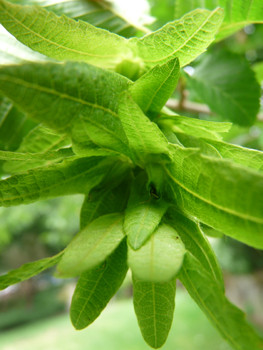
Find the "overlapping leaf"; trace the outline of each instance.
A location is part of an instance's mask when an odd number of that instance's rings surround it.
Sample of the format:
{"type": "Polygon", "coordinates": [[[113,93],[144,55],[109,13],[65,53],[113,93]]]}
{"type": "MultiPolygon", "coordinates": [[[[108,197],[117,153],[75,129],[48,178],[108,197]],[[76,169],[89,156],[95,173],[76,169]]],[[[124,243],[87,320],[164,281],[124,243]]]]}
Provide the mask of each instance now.
{"type": "Polygon", "coordinates": [[[169,221],[167,221],[178,233],[184,244],[186,249],[192,253],[195,258],[199,260],[202,265],[206,270],[219,284],[224,291],[224,284],[223,279],[222,272],[217,259],[213,250],[209,242],[203,234],[199,227],[197,223],[196,223],[177,211],[171,208],[168,212],[169,221]]]}
{"type": "Polygon", "coordinates": [[[50,63],[44,64],[33,63],[19,66],[11,66],[0,68],[0,89],[4,93],[17,104],[32,118],[61,133],[67,132],[77,143],[79,136],[79,130],[84,130],[89,138],[97,145],[129,155],[130,153],[127,143],[128,142],[117,114],[118,110],[118,101],[119,95],[130,84],[129,80],[115,73],[107,71],[79,62],[70,62],[63,64],[50,63]]]}
{"type": "Polygon", "coordinates": [[[83,329],[92,323],[100,314],[107,304],[117,291],[121,285],[127,272],[127,247],[126,240],[123,240],[113,253],[100,265],[97,267],[81,274],[79,279],[71,302],[70,315],[72,323],[77,330],[83,329]]]}
{"type": "Polygon", "coordinates": [[[161,113],[159,118],[155,120],[159,126],[164,130],[171,130],[176,133],[185,133],[197,137],[201,137],[214,140],[221,140],[222,138],[221,133],[228,132],[231,127],[231,123],[214,122],[202,120],[176,115],[169,115],[161,113]]]}
{"type": "Polygon", "coordinates": [[[224,158],[230,159],[237,163],[242,165],[246,167],[261,171],[263,171],[263,153],[259,151],[227,143],[226,142],[206,139],[198,139],[192,136],[187,135],[178,133],[177,136],[180,142],[186,147],[200,148],[202,154],[204,154],[208,156],[224,158]]]}
{"type": "Polygon", "coordinates": [[[145,244],[141,248],[135,251],[129,246],[128,255],[128,263],[134,275],[143,281],[159,283],[165,283],[169,281],[177,274],[181,267],[185,252],[185,248],[177,232],[170,226],[162,223],[154,232],[145,244]]]}
{"type": "Polygon", "coordinates": [[[123,229],[123,215],[114,213],[102,216],[93,221],[90,225],[86,226],[71,242],[66,249],[62,259],[57,268],[59,277],[70,277],[77,276],[87,270],[92,269],[104,261],[117,247],[124,238],[125,236],[123,229]]]}
{"type": "Polygon", "coordinates": [[[222,336],[234,349],[245,350],[250,350],[252,349],[259,350],[263,348],[263,339],[258,336],[251,326],[246,323],[243,312],[236,307],[227,300],[218,284],[214,281],[206,271],[198,260],[189,253],[187,253],[185,257],[184,263],[180,273],[179,278],[182,282],[191,296],[206,315],[211,322],[218,330],[222,336]]]}
{"type": "Polygon", "coordinates": [[[261,0],[196,0],[192,1],[176,0],[175,13],[175,17],[179,18],[184,15],[184,14],[197,8],[204,8],[212,10],[218,6],[224,8],[225,12],[225,16],[224,21],[221,27],[217,36],[218,39],[222,39],[232,34],[247,25],[254,23],[263,23],[263,5],[261,0]]]}
{"type": "Polygon", "coordinates": [[[173,202],[183,210],[208,225],[234,238],[254,247],[261,249],[263,246],[263,221],[262,217],[263,209],[263,203],[262,199],[263,189],[263,176],[259,173],[234,164],[230,161],[203,156],[194,149],[184,149],[174,144],[174,163],[166,164],[166,170],[168,175],[167,194],[173,202]]]}
{"type": "Polygon", "coordinates": [[[134,307],[141,332],[145,341],[153,348],[160,348],[165,342],[169,333],[172,323],[175,305],[176,280],[175,278],[166,283],[161,283],[145,282],[140,280],[133,276],[133,291],[134,307]]]}
{"type": "Polygon", "coordinates": [[[79,158],[73,157],[58,164],[30,170],[24,174],[15,175],[10,177],[5,180],[0,181],[0,205],[5,207],[32,203],[39,200],[77,193],[82,193],[87,194],[94,187],[99,184],[108,171],[111,161],[102,157],[84,158],[79,158]]]}
{"type": "Polygon", "coordinates": [[[211,12],[206,10],[197,10],[185,16],[179,21],[169,23],[161,29],[140,39],[134,38],[128,40],[115,34],[95,27],[83,21],[77,22],[64,16],[58,17],[53,13],[39,7],[29,7],[11,4],[4,0],[0,1],[0,21],[7,30],[23,43],[32,49],[53,58],[61,60],[82,60],[101,67],[113,69],[123,61],[137,59],[139,66],[147,70],[158,64],[162,64],[175,57],[179,58],[182,67],[190,62],[203,52],[212,41],[223,19],[223,13],[221,9],[217,9],[211,12]],[[46,24],[39,28],[39,21],[46,24]],[[30,32],[30,37],[26,34],[30,32]]]}
{"type": "Polygon", "coordinates": [[[167,203],[161,200],[159,200],[147,190],[147,188],[144,173],[135,179],[131,188],[131,192],[127,208],[125,212],[124,227],[125,233],[127,234],[129,243],[134,250],[136,250],[140,248],[150,236],[159,224],[164,214],[167,209],[167,203]]]}
{"type": "Polygon", "coordinates": [[[123,9],[116,6],[116,4],[102,0],[98,1],[86,0],[11,0],[10,2],[14,4],[29,5],[38,5],[45,8],[47,10],[53,12],[59,16],[64,14],[65,15],[76,20],[81,20],[89,23],[97,27],[108,30],[122,36],[127,37],[135,36],[137,32],[148,32],[147,28],[142,26],[146,21],[146,17],[144,11],[144,6],[137,6],[137,21],[131,21],[127,16],[127,10],[123,14],[123,9]]]}
{"type": "Polygon", "coordinates": [[[129,89],[131,95],[134,100],[140,107],[144,113],[150,112],[154,112],[154,116],[160,111],[167,101],[176,87],[180,74],[180,67],[178,58],[174,58],[161,66],[157,65],[146,73],[133,84],[129,89]]]}
{"type": "Polygon", "coordinates": [[[220,51],[208,54],[195,69],[194,74],[186,79],[199,98],[209,106],[211,110],[223,117],[224,119],[232,121],[240,125],[245,126],[252,125],[255,121],[259,108],[260,86],[256,80],[254,73],[249,66],[248,62],[240,56],[229,52],[220,51]]]}
{"type": "Polygon", "coordinates": [[[23,265],[19,268],[15,270],[13,270],[4,275],[0,276],[0,290],[2,290],[6,288],[11,285],[15,284],[28,279],[55,265],[59,262],[63,254],[63,252],[60,253],[50,258],[46,258],[36,261],[28,263],[23,265]]]}
{"type": "Polygon", "coordinates": [[[128,93],[123,93],[120,99],[118,112],[124,130],[128,139],[133,158],[138,165],[143,166],[153,158],[157,162],[162,159],[168,161],[170,158],[167,141],[156,124],[152,122],[146,117],[138,106],[129,95],[128,93]],[[157,154],[159,157],[157,160],[157,154]]]}
{"type": "Polygon", "coordinates": [[[95,189],[85,198],[81,211],[80,221],[80,225],[81,229],[83,228],[94,220],[101,216],[118,212],[122,212],[125,210],[128,200],[130,189],[130,175],[126,173],[120,174],[120,178],[117,178],[119,182],[116,187],[114,185],[108,188],[105,188],[95,189]],[[123,175],[126,175],[127,179],[121,182],[123,175]]]}

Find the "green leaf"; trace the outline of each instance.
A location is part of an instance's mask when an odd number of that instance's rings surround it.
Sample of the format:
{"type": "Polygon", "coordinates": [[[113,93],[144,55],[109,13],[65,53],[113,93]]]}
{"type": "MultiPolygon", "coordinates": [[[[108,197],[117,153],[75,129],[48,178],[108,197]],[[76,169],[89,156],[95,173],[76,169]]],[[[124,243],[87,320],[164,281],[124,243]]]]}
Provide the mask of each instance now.
{"type": "Polygon", "coordinates": [[[87,61],[92,64],[107,68],[114,68],[119,61],[122,55],[132,54],[130,49],[126,44],[126,39],[102,29],[99,29],[86,22],[80,21],[75,21],[63,15],[59,17],[54,14],[38,6],[24,6],[11,4],[4,0],[0,0],[0,22],[6,29],[20,41],[31,49],[39,52],[49,57],[61,60],[76,60],[87,61]]]}
{"type": "Polygon", "coordinates": [[[176,133],[184,133],[198,137],[202,137],[214,140],[222,140],[220,133],[228,132],[231,127],[232,123],[227,123],[206,121],[177,115],[169,115],[161,113],[159,118],[156,119],[156,123],[159,125],[162,130],[167,130],[165,129],[171,130],[176,133]]]}
{"type": "Polygon", "coordinates": [[[160,130],[156,124],[151,122],[143,113],[136,103],[131,98],[128,93],[123,93],[119,102],[119,109],[118,111],[121,122],[129,142],[129,146],[131,150],[136,163],[143,167],[148,162],[152,161],[154,159],[157,163],[159,158],[168,161],[170,158],[168,147],[168,143],[160,130]],[[156,158],[157,154],[161,157],[156,158]]]}
{"type": "Polygon", "coordinates": [[[227,36],[231,35],[235,32],[252,23],[263,23],[263,8],[261,0],[196,0],[192,1],[176,0],[175,13],[175,17],[181,17],[186,13],[191,11],[198,7],[212,10],[218,6],[224,8],[225,12],[225,16],[224,21],[217,35],[218,40],[225,38],[227,36]]]}
{"type": "Polygon", "coordinates": [[[66,249],[64,255],[57,268],[58,272],[57,276],[63,278],[77,276],[87,270],[92,269],[104,261],[114,250],[118,246],[125,236],[123,229],[123,215],[116,213],[102,216],[96,219],[82,230],[77,235],[71,242],[66,249]]]}
{"type": "Polygon", "coordinates": [[[6,29],[23,43],[32,49],[53,58],[60,60],[81,60],[100,67],[114,69],[124,61],[136,61],[141,70],[147,70],[158,64],[162,64],[175,57],[179,58],[181,66],[185,66],[203,52],[211,44],[223,18],[223,12],[220,8],[211,12],[206,10],[198,10],[186,15],[180,20],[169,23],[159,30],[140,39],[135,37],[128,40],[105,30],[97,28],[83,21],[77,22],[64,16],[58,17],[53,13],[37,6],[31,7],[10,4],[4,0],[0,0],[0,21],[6,29]],[[39,27],[39,21],[46,24],[39,27]]]}
{"type": "Polygon", "coordinates": [[[198,260],[189,253],[187,253],[179,277],[191,296],[206,315],[210,321],[217,329],[225,340],[235,349],[240,350],[249,350],[253,349],[258,350],[262,349],[263,345],[263,339],[258,336],[252,328],[251,326],[246,323],[243,312],[228,301],[225,297],[223,292],[219,286],[209,275],[198,260]]]}
{"type": "Polygon", "coordinates": [[[183,67],[192,61],[203,52],[204,52],[214,39],[214,37],[223,20],[223,10],[218,8],[213,11],[202,10],[198,9],[184,16],[180,20],[168,23],[163,27],[157,31],[140,38],[132,38],[129,42],[134,45],[138,53],[137,55],[142,59],[147,70],[158,64],[162,64],[173,58],[178,57],[181,67],[183,67]]]}
{"type": "Polygon", "coordinates": [[[144,113],[150,112],[154,112],[156,114],[161,110],[171,95],[175,88],[177,84],[180,74],[180,70],[179,61],[177,57],[170,60],[162,65],[158,65],[154,67],[146,73],[133,84],[129,89],[130,92],[133,99],[140,107],[144,113]]]}
{"type": "Polygon", "coordinates": [[[86,196],[81,210],[80,221],[80,228],[82,229],[91,222],[101,216],[108,214],[112,214],[118,212],[123,212],[127,206],[128,198],[130,190],[130,176],[127,176],[127,171],[126,173],[127,179],[121,182],[123,175],[118,179],[120,183],[115,187],[105,188],[102,183],[101,186],[103,188],[92,190],[88,196],[86,196]]]}
{"type": "Polygon", "coordinates": [[[23,139],[17,151],[17,152],[26,153],[28,152],[33,153],[44,153],[59,149],[71,145],[70,140],[65,134],[60,134],[50,129],[46,128],[41,125],[38,125],[27,134],[23,139]]]}
{"type": "Polygon", "coordinates": [[[207,238],[203,234],[198,224],[177,211],[173,208],[170,208],[166,216],[170,219],[166,222],[175,229],[178,233],[184,244],[186,249],[191,252],[195,258],[199,260],[202,265],[211,276],[216,280],[224,291],[224,283],[221,269],[215,254],[207,238]]]}
{"type": "Polygon", "coordinates": [[[4,164],[3,169],[8,173],[13,173],[24,172],[30,169],[41,166],[45,165],[49,165],[55,163],[60,162],[66,158],[71,157],[75,155],[70,147],[69,148],[61,149],[56,151],[52,151],[44,153],[26,153],[8,152],[0,151],[0,160],[4,160],[8,161],[4,164]]]}
{"type": "Polygon", "coordinates": [[[71,157],[73,158],[65,160],[62,163],[32,170],[29,170],[28,173],[12,176],[4,180],[0,181],[0,206],[6,207],[32,203],[36,201],[54,197],[78,193],[82,193],[86,194],[94,187],[99,184],[108,171],[109,167],[112,163],[112,160],[109,160],[102,157],[84,158],[71,157]]]}
{"type": "Polygon", "coordinates": [[[180,269],[182,264],[185,252],[185,248],[177,232],[172,227],[162,223],[155,231],[144,245],[139,249],[135,251],[129,245],[128,254],[128,263],[134,275],[143,281],[159,283],[164,283],[171,280],[176,275],[180,269]]]}
{"type": "Polygon", "coordinates": [[[177,206],[182,210],[206,224],[232,237],[256,248],[262,249],[263,245],[263,218],[262,220],[263,206],[262,198],[263,190],[263,175],[253,170],[246,169],[227,160],[211,158],[203,156],[194,149],[184,149],[174,144],[174,163],[168,163],[165,168],[168,176],[167,183],[166,196],[177,206]]]}
{"type": "MultiPolygon", "coordinates": [[[[49,11],[54,12],[57,16],[65,15],[76,20],[81,20],[89,23],[97,27],[108,30],[122,36],[127,37],[135,36],[137,32],[147,32],[149,30],[141,25],[145,23],[144,16],[144,6],[136,6],[137,15],[138,21],[131,21],[127,16],[129,9],[127,8],[125,12],[123,8],[114,3],[110,3],[102,0],[99,1],[77,0],[12,0],[11,3],[25,5],[39,5],[49,11]]],[[[126,5],[126,7],[131,7],[126,5]]]]}
{"type": "Polygon", "coordinates": [[[172,324],[175,305],[176,281],[176,277],[169,282],[165,283],[157,283],[141,281],[133,275],[133,293],[134,307],[141,332],[144,339],[148,345],[154,348],[160,348],[165,342],[168,336],[172,324]]]}
{"type": "Polygon", "coordinates": [[[251,69],[247,60],[234,53],[218,51],[206,55],[199,65],[195,67],[194,74],[190,77],[188,76],[187,80],[191,87],[202,101],[206,103],[213,111],[221,116],[225,119],[230,120],[240,125],[245,126],[252,125],[255,121],[257,113],[259,109],[260,85],[256,81],[254,73],[251,69]]]}
{"type": "Polygon", "coordinates": [[[83,129],[87,136],[97,145],[128,155],[130,154],[127,140],[117,113],[118,111],[118,99],[120,93],[128,88],[129,80],[115,73],[107,71],[79,62],[69,62],[62,64],[51,63],[41,64],[35,63],[18,66],[11,66],[0,68],[0,89],[32,118],[61,133],[66,132],[73,137],[73,142],[78,141],[80,129],[83,134],[83,129]]]}
{"type": "Polygon", "coordinates": [[[19,146],[23,138],[30,130],[36,126],[35,122],[27,119],[24,114],[17,110],[10,101],[6,98],[0,95],[0,149],[6,151],[12,151],[16,150],[19,146]]]}
{"type": "Polygon", "coordinates": [[[202,154],[215,157],[231,159],[236,163],[249,168],[258,170],[263,172],[263,152],[231,144],[225,142],[206,139],[197,139],[192,136],[189,136],[185,134],[176,134],[181,143],[186,147],[190,147],[199,148],[202,154]]]}
{"type": "Polygon", "coordinates": [[[147,190],[146,181],[144,174],[137,176],[132,185],[131,192],[127,208],[125,212],[124,227],[125,232],[127,235],[130,246],[135,250],[139,249],[145,242],[150,236],[159,224],[164,214],[167,209],[167,204],[163,201],[158,199],[147,190]]]}
{"type": "Polygon", "coordinates": [[[0,276],[0,290],[2,290],[6,288],[11,285],[15,284],[28,279],[55,265],[59,262],[64,252],[60,252],[60,253],[54,256],[49,258],[45,258],[40,260],[24,264],[20,268],[13,270],[9,271],[7,274],[0,276]]]}
{"type": "Polygon", "coordinates": [[[124,279],[127,272],[127,247],[126,240],[123,240],[113,253],[102,264],[95,268],[81,274],[79,279],[71,302],[70,315],[71,321],[75,328],[78,330],[82,329],[90,325],[97,318],[120,287],[124,279]]]}

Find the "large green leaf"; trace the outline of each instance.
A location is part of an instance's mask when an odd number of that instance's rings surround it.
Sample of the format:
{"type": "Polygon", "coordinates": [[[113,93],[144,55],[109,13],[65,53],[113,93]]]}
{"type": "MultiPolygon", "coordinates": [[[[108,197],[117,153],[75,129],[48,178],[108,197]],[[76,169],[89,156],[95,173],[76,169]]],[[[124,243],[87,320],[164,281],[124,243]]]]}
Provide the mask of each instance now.
{"type": "Polygon", "coordinates": [[[79,130],[85,131],[87,135],[92,141],[100,146],[108,148],[127,155],[130,153],[127,143],[128,143],[120,121],[118,117],[118,98],[120,93],[127,88],[130,83],[129,80],[115,73],[97,68],[81,62],[68,62],[64,64],[49,63],[43,64],[35,63],[18,66],[8,66],[0,69],[0,90],[11,99],[32,118],[61,133],[67,132],[70,135],[72,135],[73,141],[78,141],[79,134],[79,130]]]}
{"type": "Polygon", "coordinates": [[[191,220],[173,208],[171,208],[166,215],[169,219],[167,222],[177,231],[184,244],[186,249],[198,259],[202,265],[206,270],[219,284],[224,291],[224,283],[221,269],[219,265],[218,261],[212,248],[208,240],[204,235],[200,229],[199,225],[195,222],[191,220]]]}
{"type": "Polygon", "coordinates": [[[170,158],[168,147],[168,143],[164,136],[156,124],[152,122],[146,117],[138,106],[132,99],[127,92],[122,94],[120,99],[118,112],[124,130],[128,139],[130,148],[132,152],[133,158],[137,164],[143,167],[146,163],[153,160],[157,162],[162,159],[169,160],[170,158]]]}
{"type": "Polygon", "coordinates": [[[0,23],[13,35],[20,41],[32,49],[52,58],[63,60],[67,59],[87,61],[92,64],[99,65],[106,68],[114,68],[119,61],[121,56],[131,52],[130,48],[126,45],[126,39],[102,29],[99,29],[86,22],[80,21],[78,22],[63,15],[59,17],[54,14],[38,6],[24,6],[11,4],[4,0],[0,0],[0,23]]]}
{"type": "Polygon", "coordinates": [[[221,133],[228,132],[232,124],[230,123],[214,122],[196,119],[177,115],[169,115],[162,113],[156,120],[157,124],[160,126],[162,130],[171,130],[176,133],[184,133],[198,137],[202,137],[214,140],[221,140],[222,138],[221,133]]]}
{"type": "Polygon", "coordinates": [[[167,195],[173,203],[184,211],[195,217],[202,222],[234,238],[254,247],[261,249],[263,248],[263,203],[262,199],[263,189],[263,175],[253,170],[246,169],[227,160],[212,158],[204,156],[197,152],[196,149],[185,149],[173,144],[174,152],[174,163],[167,163],[166,170],[168,176],[167,185],[167,195]]]}
{"type": "Polygon", "coordinates": [[[154,112],[154,116],[161,110],[171,95],[175,88],[177,84],[180,74],[180,67],[178,58],[173,58],[164,64],[160,66],[158,65],[154,67],[146,73],[133,84],[129,89],[131,95],[134,100],[140,107],[144,113],[150,112],[154,112]]]}
{"type": "Polygon", "coordinates": [[[126,11],[115,3],[111,3],[103,0],[96,1],[90,0],[11,0],[10,2],[14,4],[27,5],[38,5],[45,8],[47,10],[53,12],[59,16],[64,14],[65,15],[76,20],[80,20],[85,21],[97,27],[108,30],[122,36],[127,37],[135,36],[139,32],[147,33],[149,30],[142,25],[146,22],[145,7],[142,1],[142,6],[136,6],[136,20],[131,20],[128,16],[131,5],[126,7],[126,11]]]}
{"type": "Polygon", "coordinates": [[[230,159],[237,163],[249,168],[255,169],[263,172],[263,152],[231,144],[225,142],[206,139],[198,139],[192,136],[184,134],[178,133],[176,135],[179,140],[185,147],[200,148],[202,154],[209,156],[217,157],[230,159]]]}
{"type": "Polygon", "coordinates": [[[218,51],[206,55],[199,65],[195,67],[194,74],[188,77],[187,81],[198,96],[204,102],[216,113],[223,117],[224,119],[232,121],[240,125],[247,126],[252,125],[255,121],[259,108],[260,86],[257,81],[254,74],[247,61],[236,54],[222,51],[218,51]]]}
{"type": "Polygon", "coordinates": [[[140,39],[134,38],[128,40],[105,30],[97,28],[83,21],[77,22],[64,16],[58,17],[53,13],[39,7],[30,7],[11,4],[4,0],[0,0],[0,21],[6,29],[23,43],[32,49],[53,58],[61,60],[82,60],[101,67],[113,69],[124,61],[137,61],[138,69],[147,70],[158,64],[162,64],[175,57],[179,58],[181,66],[188,64],[206,49],[213,40],[223,18],[223,13],[221,9],[217,9],[211,12],[206,10],[197,10],[185,16],[180,20],[169,23],[161,29],[140,39]],[[39,21],[45,25],[39,26],[39,21]]]}
{"type": "Polygon", "coordinates": [[[157,31],[143,37],[139,39],[135,38],[130,39],[130,43],[133,43],[137,50],[137,55],[142,59],[147,70],[158,64],[162,64],[175,57],[178,57],[181,67],[183,67],[192,61],[203,52],[210,44],[214,40],[214,36],[221,24],[223,19],[223,10],[218,8],[211,12],[206,10],[196,10],[184,16],[180,20],[168,23],[163,27],[157,31]]]}
{"type": "Polygon", "coordinates": [[[133,276],[133,293],[134,307],[141,332],[145,341],[153,348],[160,348],[165,342],[168,336],[172,324],[175,305],[176,281],[176,277],[169,282],[165,283],[155,283],[142,281],[133,276]]]}
{"type": "Polygon", "coordinates": [[[122,173],[118,179],[119,182],[116,187],[112,186],[106,189],[101,183],[101,188],[92,190],[88,196],[86,196],[81,210],[80,221],[80,225],[81,229],[97,218],[104,215],[119,212],[123,212],[126,207],[130,190],[130,176],[127,176],[127,171],[126,173],[122,173]],[[121,182],[123,175],[126,175],[127,179],[121,182]]]}
{"type": "Polygon", "coordinates": [[[143,281],[159,283],[165,283],[173,278],[177,274],[181,267],[185,252],[185,248],[177,232],[170,226],[162,223],[155,231],[144,245],[139,249],[135,251],[129,245],[128,254],[128,263],[134,275],[143,281]]]}
{"type": "Polygon", "coordinates": [[[128,242],[133,249],[136,250],[140,248],[158,226],[164,214],[167,209],[167,203],[159,199],[158,199],[147,190],[146,181],[144,174],[137,177],[134,181],[131,188],[131,192],[127,208],[125,212],[124,227],[125,232],[128,238],[128,242]]]}
{"type": "Polygon", "coordinates": [[[123,215],[114,213],[102,216],[96,219],[82,230],[77,235],[71,242],[66,249],[62,259],[57,268],[58,272],[57,277],[71,277],[76,276],[87,270],[92,269],[104,261],[114,250],[118,246],[125,236],[123,228],[123,215]]]}
{"type": "Polygon", "coordinates": [[[99,184],[108,171],[109,167],[113,162],[102,157],[84,158],[79,158],[74,157],[64,160],[62,163],[35,169],[27,171],[28,173],[12,176],[4,180],[0,181],[0,206],[8,207],[23,204],[28,204],[39,200],[77,193],[82,193],[86,194],[94,187],[99,184]]]}
{"type": "Polygon", "coordinates": [[[182,16],[186,13],[191,11],[197,8],[204,8],[212,10],[218,6],[224,8],[225,12],[225,16],[224,21],[221,27],[217,36],[217,39],[221,39],[232,34],[247,25],[254,23],[263,23],[263,5],[261,0],[194,0],[192,1],[176,0],[175,13],[175,17],[178,18],[182,16]]]}
{"type": "Polygon", "coordinates": [[[126,240],[123,240],[113,253],[102,264],[95,268],[81,274],[79,279],[71,302],[70,315],[72,323],[77,330],[83,329],[92,323],[97,318],[120,287],[124,279],[127,272],[127,247],[126,240]]]}
{"type": "Polygon", "coordinates": [[[53,266],[57,264],[60,260],[63,254],[63,252],[60,253],[50,258],[46,258],[36,261],[24,264],[19,268],[11,271],[4,275],[0,276],[0,290],[2,290],[6,288],[11,285],[15,284],[28,279],[53,266]]]}
{"type": "Polygon", "coordinates": [[[263,348],[263,339],[258,336],[252,328],[251,326],[246,323],[243,312],[236,307],[227,300],[217,282],[215,282],[203,267],[199,261],[188,252],[185,257],[184,263],[179,275],[179,277],[191,296],[206,315],[211,322],[218,330],[224,339],[236,350],[259,350],[263,348]]]}

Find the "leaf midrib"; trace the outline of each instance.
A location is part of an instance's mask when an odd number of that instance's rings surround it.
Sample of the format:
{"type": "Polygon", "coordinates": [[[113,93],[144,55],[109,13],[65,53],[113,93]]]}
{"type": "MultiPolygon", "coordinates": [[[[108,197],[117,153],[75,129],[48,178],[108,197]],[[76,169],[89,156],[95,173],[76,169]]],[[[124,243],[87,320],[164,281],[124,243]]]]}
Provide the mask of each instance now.
{"type": "Polygon", "coordinates": [[[263,219],[258,218],[253,216],[242,213],[242,214],[232,209],[224,207],[218,204],[212,202],[198,194],[192,191],[188,188],[186,187],[176,179],[173,177],[169,170],[165,167],[165,170],[167,174],[175,183],[181,187],[187,192],[191,194],[192,196],[196,197],[202,201],[210,205],[215,208],[227,213],[231,215],[234,215],[242,219],[251,221],[259,224],[263,224],[263,219]]]}
{"type": "MultiPolygon", "coordinates": [[[[172,56],[172,57],[185,46],[189,43],[198,32],[206,25],[209,20],[218,10],[218,9],[215,10],[211,12],[211,13],[202,24],[200,27],[198,27],[196,31],[189,37],[187,41],[186,41],[178,48],[173,52],[167,56],[154,60],[144,59],[144,62],[151,62],[149,63],[158,62],[168,58],[172,56]]],[[[180,23],[179,20],[178,23],[180,23]]],[[[159,31],[155,32],[158,33],[158,32],[159,31]]],[[[149,35],[151,35],[150,33],[149,35]]]]}
{"type": "MultiPolygon", "coordinates": [[[[15,17],[5,8],[4,10],[5,12],[13,21],[27,30],[32,34],[40,38],[43,42],[47,42],[50,44],[67,51],[79,54],[86,56],[102,58],[114,58],[117,56],[115,55],[100,55],[96,54],[96,55],[89,53],[73,49],[68,47],[69,46],[64,46],[44,37],[38,33],[34,31],[28,26],[25,25],[15,17]]],[[[86,22],[82,21],[78,23],[84,22],[83,23],[88,26],[92,26],[86,22]]],[[[50,14],[54,13],[49,11],[48,16],[53,16],[50,14]]],[[[61,17],[56,16],[60,19],[64,18],[63,14],[61,17]]],[[[1,2],[0,5],[1,7],[1,2]]]]}
{"type": "Polygon", "coordinates": [[[111,114],[119,119],[118,114],[107,108],[81,99],[67,94],[65,93],[60,93],[59,91],[42,86],[33,83],[17,78],[12,77],[5,75],[1,75],[5,78],[4,79],[0,77],[0,80],[4,82],[9,82],[26,88],[35,90],[41,92],[48,93],[48,94],[57,96],[62,99],[67,99],[76,103],[89,106],[96,109],[100,109],[111,114]]]}

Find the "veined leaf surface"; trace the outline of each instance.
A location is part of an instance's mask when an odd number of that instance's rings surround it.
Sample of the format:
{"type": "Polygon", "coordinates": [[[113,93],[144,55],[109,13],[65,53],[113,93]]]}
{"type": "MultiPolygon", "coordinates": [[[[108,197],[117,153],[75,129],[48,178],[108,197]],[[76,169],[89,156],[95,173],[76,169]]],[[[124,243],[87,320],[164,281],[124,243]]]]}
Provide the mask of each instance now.
{"type": "Polygon", "coordinates": [[[133,275],[133,293],[134,307],[140,329],[144,339],[148,344],[150,346],[154,348],[160,348],[165,342],[168,336],[172,324],[175,305],[176,282],[176,278],[166,283],[159,283],[147,282],[140,280],[133,275]]]}
{"type": "Polygon", "coordinates": [[[170,60],[161,66],[157,65],[151,69],[135,82],[129,89],[129,90],[134,101],[137,103],[144,113],[151,112],[158,113],[162,108],[170,97],[176,86],[180,75],[180,67],[178,58],[177,57],[170,60]]]}
{"type": "Polygon", "coordinates": [[[49,63],[43,64],[34,63],[17,66],[11,66],[0,68],[0,90],[11,99],[25,112],[32,118],[61,133],[67,132],[74,140],[78,141],[78,135],[79,129],[85,130],[88,137],[97,145],[129,155],[130,151],[128,147],[128,142],[117,113],[118,111],[118,102],[119,94],[128,88],[129,80],[115,73],[97,68],[82,62],[68,62],[64,64],[49,63]]]}
{"type": "Polygon", "coordinates": [[[147,35],[139,39],[135,38],[130,39],[130,43],[133,43],[138,51],[137,55],[142,59],[147,70],[158,64],[162,64],[175,57],[178,57],[181,67],[183,67],[192,61],[203,52],[211,43],[223,20],[223,10],[218,8],[213,11],[202,10],[198,9],[182,17],[180,20],[168,23],[163,27],[157,31],[147,35]]]}
{"type": "Polygon", "coordinates": [[[11,4],[4,0],[0,0],[0,21],[5,28],[20,41],[32,49],[53,58],[61,60],[81,60],[105,68],[113,69],[124,60],[139,60],[141,65],[147,70],[158,64],[162,64],[175,57],[179,58],[181,66],[185,66],[203,52],[211,44],[223,18],[223,13],[221,9],[216,9],[212,12],[205,10],[198,10],[186,15],[180,20],[169,23],[158,31],[147,35],[140,39],[134,38],[128,40],[105,30],[97,28],[83,21],[77,22],[64,16],[58,17],[53,13],[36,6],[30,7],[11,4]],[[39,28],[39,20],[46,25],[39,28]],[[26,34],[30,32],[30,37],[26,34]]]}
{"type": "Polygon", "coordinates": [[[202,154],[209,156],[224,158],[230,159],[237,163],[246,167],[261,171],[263,171],[263,152],[252,149],[247,148],[220,141],[205,139],[198,139],[192,136],[184,134],[178,133],[176,135],[182,144],[186,147],[199,148],[202,154]]]}
{"type": "Polygon", "coordinates": [[[111,254],[124,238],[125,236],[123,228],[123,215],[114,213],[102,216],[96,219],[82,230],[77,235],[66,248],[64,255],[57,268],[58,272],[58,277],[70,277],[77,276],[87,270],[92,269],[101,263],[111,254]]]}
{"type": "Polygon", "coordinates": [[[263,339],[259,337],[249,324],[245,322],[244,313],[226,299],[224,293],[216,282],[214,281],[196,258],[188,252],[185,257],[184,263],[180,273],[179,278],[189,293],[210,321],[217,329],[225,340],[235,349],[242,350],[250,350],[252,349],[259,350],[263,348],[263,339]]]}
{"type": "Polygon", "coordinates": [[[123,240],[113,253],[100,265],[97,267],[81,274],[79,279],[71,302],[70,315],[72,323],[77,330],[83,329],[92,323],[97,318],[120,287],[124,279],[128,269],[127,262],[127,247],[126,240],[123,240]]]}
{"type": "Polygon", "coordinates": [[[254,247],[261,249],[263,246],[263,202],[262,198],[263,190],[263,175],[253,170],[246,169],[227,160],[212,158],[203,156],[194,149],[185,149],[173,144],[174,150],[174,163],[167,163],[165,168],[170,179],[168,178],[167,196],[170,196],[171,200],[184,211],[195,217],[202,222],[234,238],[254,247]]]}
{"type": "Polygon", "coordinates": [[[161,224],[142,247],[136,251],[129,247],[128,252],[128,263],[134,275],[143,281],[159,283],[165,283],[169,281],[177,274],[181,267],[185,252],[185,248],[177,232],[170,226],[165,224],[161,224]]]}
{"type": "Polygon", "coordinates": [[[159,118],[155,120],[161,129],[166,129],[171,130],[176,133],[185,133],[197,137],[201,137],[214,140],[222,140],[221,132],[222,133],[228,132],[232,124],[230,123],[214,122],[196,119],[177,115],[169,115],[161,113],[159,118]]]}
{"type": "Polygon", "coordinates": [[[108,30],[124,37],[133,37],[137,32],[146,33],[150,31],[142,25],[146,22],[145,10],[143,6],[136,6],[137,14],[137,21],[129,19],[128,12],[128,8],[124,14],[123,8],[121,8],[112,3],[102,0],[98,1],[86,0],[11,0],[10,2],[14,4],[27,5],[38,5],[45,8],[46,10],[54,12],[58,16],[65,14],[66,16],[76,20],[81,20],[89,23],[97,27],[108,30]]]}
{"type": "Polygon", "coordinates": [[[168,143],[164,136],[156,124],[152,122],[146,117],[142,111],[129,95],[126,91],[122,95],[119,102],[119,107],[118,111],[121,122],[129,142],[129,146],[132,152],[133,158],[137,164],[143,167],[146,163],[153,159],[157,162],[156,156],[158,155],[167,161],[170,157],[168,147],[168,143]]]}
{"type": "Polygon", "coordinates": [[[217,37],[218,40],[222,39],[230,35],[244,27],[252,23],[263,23],[263,5],[261,0],[196,0],[192,1],[176,0],[175,11],[175,17],[178,18],[182,16],[186,13],[196,8],[204,8],[212,10],[218,6],[224,8],[225,12],[225,16],[224,21],[219,30],[217,37]]]}
{"type": "Polygon", "coordinates": [[[4,180],[0,181],[0,206],[6,207],[32,203],[39,200],[77,193],[82,193],[86,194],[94,187],[99,184],[108,171],[110,162],[106,159],[102,157],[84,158],[80,158],[72,157],[72,159],[65,160],[60,164],[53,165],[42,168],[33,169],[24,174],[14,175],[4,180]]]}

